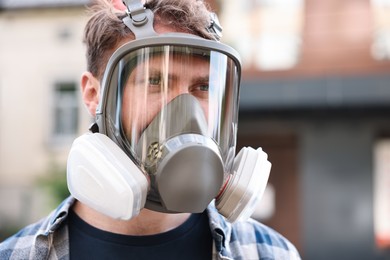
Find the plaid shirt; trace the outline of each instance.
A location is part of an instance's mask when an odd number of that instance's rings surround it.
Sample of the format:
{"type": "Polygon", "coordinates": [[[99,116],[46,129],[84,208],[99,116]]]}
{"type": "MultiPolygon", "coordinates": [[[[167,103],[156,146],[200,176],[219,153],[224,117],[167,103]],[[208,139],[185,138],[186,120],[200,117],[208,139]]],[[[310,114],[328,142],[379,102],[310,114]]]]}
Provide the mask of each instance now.
{"type": "MultiPolygon", "coordinates": [[[[211,203],[207,210],[209,218],[212,235],[214,240],[213,255],[213,259],[268,259],[300,259],[298,252],[292,244],[282,236],[273,230],[251,219],[245,222],[238,222],[233,225],[229,223],[219,214],[214,206],[211,203]]],[[[7,259],[69,259],[69,242],[68,229],[66,224],[62,225],[67,217],[69,209],[76,200],[70,196],[55,210],[46,218],[37,223],[26,227],[0,244],[0,259],[4,260],[7,259]]]]}

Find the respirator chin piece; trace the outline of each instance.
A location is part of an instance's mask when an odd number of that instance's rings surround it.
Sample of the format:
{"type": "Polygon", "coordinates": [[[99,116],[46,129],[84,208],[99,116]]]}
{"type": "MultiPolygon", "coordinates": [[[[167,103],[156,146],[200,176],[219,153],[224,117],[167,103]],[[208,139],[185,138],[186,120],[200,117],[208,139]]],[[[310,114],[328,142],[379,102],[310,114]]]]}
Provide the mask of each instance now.
{"type": "Polygon", "coordinates": [[[76,199],[103,214],[116,219],[128,220],[137,215],[144,206],[148,187],[148,180],[142,172],[131,160],[113,141],[103,134],[96,133],[94,134],[85,134],[74,141],[70,151],[67,163],[67,180],[69,191],[76,199]]]}
{"type": "Polygon", "coordinates": [[[271,167],[271,163],[267,159],[267,155],[261,148],[255,149],[248,147],[244,147],[237,155],[234,161],[232,172],[224,187],[224,188],[216,199],[216,207],[221,214],[226,217],[228,221],[233,222],[240,220],[246,220],[251,216],[262,196],[266,187],[268,180],[271,167]]]}

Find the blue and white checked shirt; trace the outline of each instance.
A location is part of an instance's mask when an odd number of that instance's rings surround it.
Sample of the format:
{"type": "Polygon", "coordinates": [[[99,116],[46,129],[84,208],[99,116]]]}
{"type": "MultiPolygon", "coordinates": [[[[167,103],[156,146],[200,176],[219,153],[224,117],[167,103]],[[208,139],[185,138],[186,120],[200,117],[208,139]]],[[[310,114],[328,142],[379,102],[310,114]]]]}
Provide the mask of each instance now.
{"type": "MultiPolygon", "coordinates": [[[[268,260],[275,259],[301,259],[294,246],[285,238],[275,231],[268,227],[251,219],[245,222],[238,222],[232,225],[223,218],[211,203],[207,209],[209,217],[211,231],[214,240],[213,255],[213,259],[231,259],[244,260],[264,259],[268,260]]],[[[67,224],[61,225],[67,217],[69,209],[76,200],[70,196],[55,210],[46,218],[36,223],[26,227],[0,244],[0,259],[4,260],[9,259],[69,259],[69,240],[67,224]]]]}

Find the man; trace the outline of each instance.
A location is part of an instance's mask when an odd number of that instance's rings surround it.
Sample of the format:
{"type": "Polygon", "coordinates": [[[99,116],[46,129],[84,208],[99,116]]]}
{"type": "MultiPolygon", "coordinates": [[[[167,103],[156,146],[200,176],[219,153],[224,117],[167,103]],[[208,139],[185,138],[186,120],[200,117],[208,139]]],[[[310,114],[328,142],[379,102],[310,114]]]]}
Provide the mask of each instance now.
{"type": "MultiPolygon", "coordinates": [[[[299,259],[299,255],[293,245],[278,233],[254,220],[245,220],[267,181],[270,165],[262,151],[245,148],[234,158],[240,73],[240,63],[236,51],[219,42],[221,29],[215,16],[209,12],[202,1],[190,0],[150,0],[144,5],[140,0],[124,1],[126,11],[115,9],[105,0],[98,0],[91,5],[92,15],[86,26],[85,33],[88,70],[82,75],[81,84],[84,103],[96,122],[91,128],[91,133],[79,137],[73,144],[68,160],[68,186],[72,195],[45,219],[24,229],[0,245],[0,259],[249,259],[299,259]]],[[[122,6],[116,1],[116,7],[122,6]]]]}

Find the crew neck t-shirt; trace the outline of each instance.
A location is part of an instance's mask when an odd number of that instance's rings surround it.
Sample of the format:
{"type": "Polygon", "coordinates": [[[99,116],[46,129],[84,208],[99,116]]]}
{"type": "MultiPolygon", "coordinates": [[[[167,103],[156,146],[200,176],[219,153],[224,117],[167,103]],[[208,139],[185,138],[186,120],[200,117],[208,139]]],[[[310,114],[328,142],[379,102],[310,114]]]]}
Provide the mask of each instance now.
{"type": "Polygon", "coordinates": [[[183,224],[169,231],[155,235],[139,236],[123,235],[109,232],[98,229],[90,225],[81,219],[77,214],[70,210],[68,219],[70,246],[70,259],[184,259],[188,260],[195,259],[211,259],[212,255],[212,240],[207,213],[205,212],[191,215],[183,224]]]}

